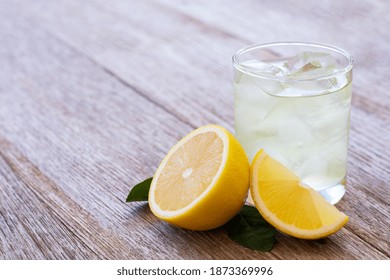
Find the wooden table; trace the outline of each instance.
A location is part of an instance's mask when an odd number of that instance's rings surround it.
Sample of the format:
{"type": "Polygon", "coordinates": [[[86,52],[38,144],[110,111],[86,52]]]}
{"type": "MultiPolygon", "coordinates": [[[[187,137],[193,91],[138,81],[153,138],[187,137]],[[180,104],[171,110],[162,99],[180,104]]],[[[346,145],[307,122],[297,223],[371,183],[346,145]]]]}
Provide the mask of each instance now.
{"type": "Polygon", "coordinates": [[[140,1],[68,0],[54,1],[0,0],[0,259],[389,259],[390,195],[390,51],[389,18],[390,5],[387,0],[365,1],[302,1],[219,1],[213,0],[191,1],[140,1]],[[167,151],[183,136],[195,128],[208,123],[217,123],[233,131],[233,111],[231,55],[248,44],[281,40],[313,41],[339,46],[349,51],[355,57],[353,99],[348,169],[348,192],[337,207],[350,216],[350,222],[341,231],[321,242],[299,240],[279,233],[273,251],[266,253],[249,250],[231,241],[223,230],[194,232],[172,227],[154,217],[145,203],[128,204],[123,201],[134,184],[152,175],[167,151]]]}

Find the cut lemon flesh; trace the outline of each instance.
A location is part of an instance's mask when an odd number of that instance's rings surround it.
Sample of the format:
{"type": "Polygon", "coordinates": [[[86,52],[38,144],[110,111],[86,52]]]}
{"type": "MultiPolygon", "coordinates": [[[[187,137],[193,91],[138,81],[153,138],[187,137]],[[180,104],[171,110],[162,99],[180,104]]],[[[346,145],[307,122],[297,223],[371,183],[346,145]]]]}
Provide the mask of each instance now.
{"type": "Polygon", "coordinates": [[[307,186],[301,184],[299,178],[291,171],[280,163],[269,156],[261,149],[255,157],[252,163],[251,170],[251,183],[250,190],[254,203],[261,214],[266,220],[280,231],[295,237],[306,239],[316,239],[325,237],[337,231],[345,225],[349,218],[334,206],[326,201],[319,193],[307,186]]]}
{"type": "Polygon", "coordinates": [[[215,228],[224,224],[238,212],[244,203],[249,186],[249,176],[250,168],[248,160],[243,149],[236,139],[224,128],[214,125],[208,125],[195,130],[182,139],[171,149],[158,168],[152,181],[149,193],[149,204],[152,211],[157,217],[170,223],[184,228],[196,230],[205,230],[215,228]]]}
{"type": "Polygon", "coordinates": [[[160,187],[155,190],[156,202],[162,210],[173,211],[183,209],[194,201],[204,192],[211,183],[213,179],[220,169],[223,158],[223,149],[224,145],[222,140],[213,132],[207,132],[195,136],[177,149],[174,156],[170,157],[166,163],[164,171],[160,175],[156,182],[160,187]]]}

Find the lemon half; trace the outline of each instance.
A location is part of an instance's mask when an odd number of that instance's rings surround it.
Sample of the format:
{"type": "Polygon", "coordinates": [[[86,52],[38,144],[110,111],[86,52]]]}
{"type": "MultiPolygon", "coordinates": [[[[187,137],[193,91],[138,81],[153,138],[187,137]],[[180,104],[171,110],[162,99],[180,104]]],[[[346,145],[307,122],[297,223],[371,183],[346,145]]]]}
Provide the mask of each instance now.
{"type": "Polygon", "coordinates": [[[167,222],[180,227],[193,230],[207,230],[219,227],[232,218],[241,208],[245,201],[249,186],[250,166],[245,152],[240,144],[231,133],[222,127],[215,125],[207,125],[194,130],[178,142],[168,153],[159,166],[153,178],[149,192],[149,205],[152,212],[159,218],[167,222]]]}

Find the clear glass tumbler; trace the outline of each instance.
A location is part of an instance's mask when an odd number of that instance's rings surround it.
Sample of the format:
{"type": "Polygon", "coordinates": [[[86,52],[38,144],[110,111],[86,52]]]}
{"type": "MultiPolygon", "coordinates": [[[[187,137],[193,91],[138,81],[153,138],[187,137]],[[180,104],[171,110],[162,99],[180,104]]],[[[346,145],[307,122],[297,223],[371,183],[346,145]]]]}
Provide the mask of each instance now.
{"type": "Polygon", "coordinates": [[[318,191],[332,204],[338,202],[345,193],[347,166],[347,157],[351,96],[353,58],[344,50],[334,47],[312,43],[294,42],[279,42],[275,43],[252,45],[240,50],[233,56],[234,76],[234,96],[235,130],[236,136],[243,146],[250,160],[261,149],[298,175],[302,183],[318,191]]]}

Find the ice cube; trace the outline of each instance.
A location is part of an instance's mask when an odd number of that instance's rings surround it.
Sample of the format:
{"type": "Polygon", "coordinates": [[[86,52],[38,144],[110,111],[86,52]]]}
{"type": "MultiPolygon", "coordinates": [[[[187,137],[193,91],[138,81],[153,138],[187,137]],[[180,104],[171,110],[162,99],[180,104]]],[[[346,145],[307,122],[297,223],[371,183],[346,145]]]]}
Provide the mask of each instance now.
{"type": "Polygon", "coordinates": [[[301,52],[296,55],[287,61],[284,66],[290,72],[289,75],[292,76],[311,76],[309,77],[328,75],[333,73],[336,68],[336,63],[332,55],[327,53],[313,52],[301,52]]]}
{"type": "Polygon", "coordinates": [[[327,53],[311,52],[301,52],[287,61],[284,66],[290,71],[290,74],[286,75],[290,79],[289,84],[292,87],[286,91],[286,95],[290,90],[292,94],[298,93],[303,96],[321,95],[327,93],[336,91],[341,89],[347,85],[349,81],[349,74],[332,75],[338,70],[336,62],[333,56],[327,53]],[[325,77],[330,74],[332,76],[325,77]]]}
{"type": "MultiPolygon", "coordinates": [[[[256,60],[249,60],[240,64],[249,72],[250,75],[243,75],[248,78],[249,82],[247,83],[256,85],[262,91],[258,93],[264,92],[270,95],[279,95],[285,89],[283,83],[279,81],[271,78],[276,77],[283,77],[285,72],[283,69],[275,65],[266,63],[256,60]]],[[[242,81],[239,82],[242,83],[245,77],[241,77],[242,81]]]]}
{"type": "Polygon", "coordinates": [[[256,60],[249,60],[242,63],[240,64],[246,69],[250,72],[254,74],[258,74],[268,76],[277,76],[281,77],[284,76],[284,70],[274,65],[266,63],[256,60]]]}
{"type": "Polygon", "coordinates": [[[346,173],[346,145],[343,141],[338,143],[335,143],[330,146],[323,145],[323,147],[320,147],[316,153],[307,158],[307,160],[302,164],[300,173],[300,177],[305,184],[312,187],[318,191],[320,191],[334,185],[338,184],[344,177],[346,173]]]}

